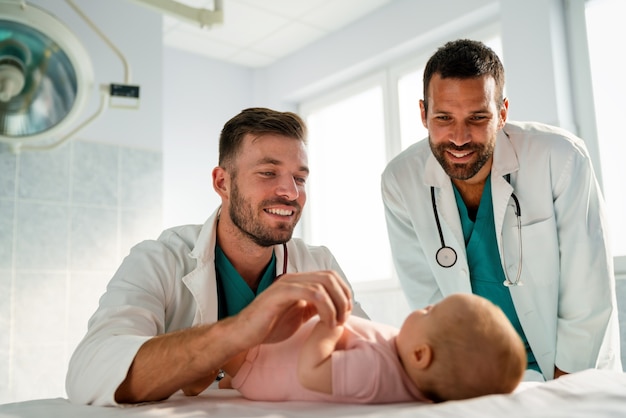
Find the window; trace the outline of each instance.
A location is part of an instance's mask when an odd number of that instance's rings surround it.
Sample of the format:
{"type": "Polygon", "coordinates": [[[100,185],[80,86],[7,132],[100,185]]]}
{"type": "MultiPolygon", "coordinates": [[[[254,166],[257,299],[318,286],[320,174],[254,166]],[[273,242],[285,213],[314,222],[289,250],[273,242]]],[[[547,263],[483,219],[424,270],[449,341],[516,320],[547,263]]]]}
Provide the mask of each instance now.
{"type": "Polygon", "coordinates": [[[400,126],[401,149],[403,150],[412,144],[424,138],[428,135],[427,129],[423,125],[421,119],[421,113],[419,104],[419,100],[423,98],[423,76],[424,66],[423,66],[400,77],[398,81],[398,91],[400,126]]]}
{"type": "Polygon", "coordinates": [[[311,168],[311,176],[307,182],[309,198],[306,207],[308,211],[304,221],[307,241],[329,247],[340,263],[342,268],[353,284],[388,279],[393,268],[384,219],[383,206],[380,196],[380,175],[386,163],[383,91],[380,84],[367,84],[339,95],[337,99],[303,110],[309,129],[309,164],[311,168]]]}
{"type": "Polygon", "coordinates": [[[626,254],[626,196],[622,189],[623,178],[626,173],[622,160],[626,152],[626,141],[623,134],[623,101],[626,96],[626,80],[623,73],[623,57],[615,42],[626,39],[626,28],[623,19],[626,14],[626,2],[622,0],[590,0],[585,3],[585,15],[594,98],[595,113],[603,183],[603,189],[607,205],[609,221],[613,232],[612,241],[613,255],[623,259],[626,254]]]}
{"type": "MultiPolygon", "coordinates": [[[[429,48],[428,53],[387,68],[380,72],[302,104],[298,112],[306,119],[309,130],[309,163],[311,175],[307,183],[308,199],[302,222],[303,236],[310,244],[327,246],[336,257],[351,283],[362,289],[397,286],[386,228],[383,205],[380,190],[380,176],[388,161],[403,149],[427,135],[426,129],[422,126],[418,102],[422,96],[422,76],[425,63],[432,53],[429,48]]],[[[501,48],[496,25],[484,36],[474,36],[483,40],[500,54],[501,48]]]]}

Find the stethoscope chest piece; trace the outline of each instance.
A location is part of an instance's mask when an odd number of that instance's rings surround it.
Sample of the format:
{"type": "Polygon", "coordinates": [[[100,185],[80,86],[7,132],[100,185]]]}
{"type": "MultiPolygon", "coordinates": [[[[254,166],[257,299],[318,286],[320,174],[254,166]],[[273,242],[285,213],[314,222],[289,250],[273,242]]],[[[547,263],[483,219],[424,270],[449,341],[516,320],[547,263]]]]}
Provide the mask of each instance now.
{"type": "Polygon", "coordinates": [[[452,248],[447,246],[442,246],[436,253],[436,260],[438,264],[442,267],[447,268],[452,267],[456,263],[457,257],[456,251],[452,248]]]}
{"type": "Polygon", "coordinates": [[[507,287],[523,286],[523,284],[518,277],[517,281],[513,282],[508,279],[508,275],[506,280],[504,280],[503,285],[507,287]]]}
{"type": "Polygon", "coordinates": [[[455,250],[450,247],[445,245],[445,243],[436,205],[434,187],[431,187],[431,197],[433,210],[437,228],[440,237],[441,247],[437,250],[436,255],[436,261],[441,267],[448,268],[452,267],[456,262],[457,258],[457,254],[455,250]]]}

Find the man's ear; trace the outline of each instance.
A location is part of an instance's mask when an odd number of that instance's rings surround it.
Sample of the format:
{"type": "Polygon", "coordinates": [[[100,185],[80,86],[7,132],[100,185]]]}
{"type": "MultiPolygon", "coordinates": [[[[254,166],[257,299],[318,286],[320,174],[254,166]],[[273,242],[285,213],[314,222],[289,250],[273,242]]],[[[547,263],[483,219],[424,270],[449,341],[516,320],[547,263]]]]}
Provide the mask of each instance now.
{"type": "Polygon", "coordinates": [[[423,126],[427,129],[427,115],[426,106],[424,100],[419,100],[420,112],[422,122],[423,126]]]}
{"type": "Polygon", "coordinates": [[[415,360],[415,366],[419,369],[424,370],[428,368],[432,363],[434,359],[433,350],[431,346],[425,343],[416,346],[413,352],[414,362],[415,360]]]}
{"type": "Polygon", "coordinates": [[[212,181],[214,190],[223,198],[228,198],[229,194],[229,183],[230,177],[224,168],[218,166],[213,169],[212,174],[212,181]]]}
{"type": "Polygon", "coordinates": [[[503,128],[507,120],[509,103],[508,98],[504,98],[503,101],[502,105],[500,109],[500,119],[498,129],[499,129],[503,128]]]}

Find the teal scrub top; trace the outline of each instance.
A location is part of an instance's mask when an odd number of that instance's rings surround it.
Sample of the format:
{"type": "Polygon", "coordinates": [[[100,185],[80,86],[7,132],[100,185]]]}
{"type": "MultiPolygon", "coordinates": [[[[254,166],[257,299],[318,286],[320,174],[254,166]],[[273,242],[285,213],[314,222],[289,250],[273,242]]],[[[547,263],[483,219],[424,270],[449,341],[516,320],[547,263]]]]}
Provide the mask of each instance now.
{"type": "Polygon", "coordinates": [[[235,315],[247,306],[258,295],[273,283],[276,276],[276,258],[274,252],[270,262],[264,272],[256,292],[253,291],[232,265],[219,246],[216,246],[215,255],[215,261],[217,278],[218,300],[218,318],[221,319],[226,317],[235,315]]]}
{"type": "Polygon", "coordinates": [[[492,202],[492,194],[490,177],[488,177],[481,198],[475,221],[471,220],[466,206],[458,190],[454,187],[455,197],[461,220],[470,272],[470,280],[473,293],[488,299],[500,307],[509,319],[522,339],[526,348],[528,363],[527,368],[540,371],[521,325],[512,301],[509,288],[503,285],[505,275],[501,265],[497,243],[492,202]]]}

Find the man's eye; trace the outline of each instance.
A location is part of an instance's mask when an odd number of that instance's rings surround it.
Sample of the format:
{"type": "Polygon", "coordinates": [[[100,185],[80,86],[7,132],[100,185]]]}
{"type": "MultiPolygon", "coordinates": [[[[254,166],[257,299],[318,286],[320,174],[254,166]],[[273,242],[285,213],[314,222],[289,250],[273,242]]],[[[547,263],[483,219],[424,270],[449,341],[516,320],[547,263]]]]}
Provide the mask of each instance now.
{"type": "Polygon", "coordinates": [[[294,177],[294,179],[298,184],[305,185],[307,180],[305,177],[294,177]]]}

